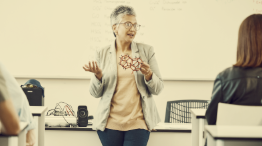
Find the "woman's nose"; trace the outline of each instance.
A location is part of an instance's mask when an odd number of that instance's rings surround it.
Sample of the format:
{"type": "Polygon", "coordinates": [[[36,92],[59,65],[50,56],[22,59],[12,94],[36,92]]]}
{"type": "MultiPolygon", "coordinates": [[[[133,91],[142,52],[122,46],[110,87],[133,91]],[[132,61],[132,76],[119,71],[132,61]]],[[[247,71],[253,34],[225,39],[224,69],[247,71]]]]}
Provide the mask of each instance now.
{"type": "Polygon", "coordinates": [[[133,24],[130,29],[132,31],[136,31],[135,26],[133,24]]]}

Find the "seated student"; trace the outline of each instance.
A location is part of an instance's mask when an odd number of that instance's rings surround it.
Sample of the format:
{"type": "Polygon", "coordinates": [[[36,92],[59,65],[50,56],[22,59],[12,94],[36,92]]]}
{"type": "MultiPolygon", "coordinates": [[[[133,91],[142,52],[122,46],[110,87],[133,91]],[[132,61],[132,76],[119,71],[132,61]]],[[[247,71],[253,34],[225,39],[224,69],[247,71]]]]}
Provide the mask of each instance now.
{"type": "MultiPolygon", "coordinates": [[[[219,74],[215,80],[213,89],[212,98],[209,106],[206,112],[206,119],[209,125],[216,125],[218,102],[224,103],[242,105],[247,105],[262,106],[262,14],[253,14],[245,19],[240,26],[239,31],[238,37],[237,54],[237,62],[231,67],[226,69],[219,74]]],[[[223,59],[223,57],[220,58],[223,59]]]]}
{"type": "MultiPolygon", "coordinates": [[[[33,146],[35,142],[35,135],[34,131],[35,127],[35,123],[33,120],[32,113],[30,112],[29,105],[26,95],[24,93],[13,76],[8,72],[1,62],[0,63],[0,97],[4,99],[8,99],[5,101],[9,102],[9,105],[13,105],[8,100],[9,97],[14,106],[15,111],[18,116],[20,121],[25,122],[29,123],[28,124],[27,128],[25,129],[27,134],[26,135],[26,145],[29,146],[33,146]]],[[[5,127],[6,131],[8,128],[5,123],[6,119],[7,118],[11,118],[11,114],[4,117],[2,117],[8,113],[2,113],[6,111],[4,111],[0,110],[0,119],[5,127]]],[[[19,133],[20,129],[16,132],[17,128],[14,133],[14,134],[19,133]]],[[[10,119],[7,120],[10,122],[15,122],[10,119]]],[[[12,119],[16,119],[13,116],[12,119]]],[[[0,107],[0,109],[3,108],[5,107],[0,107]]]]}
{"type": "Polygon", "coordinates": [[[4,84],[5,86],[5,82],[3,79],[1,75],[1,70],[0,73],[0,133],[3,133],[7,135],[17,135],[20,131],[19,119],[14,107],[14,106],[10,98],[9,97],[8,93],[7,93],[4,84]]]}

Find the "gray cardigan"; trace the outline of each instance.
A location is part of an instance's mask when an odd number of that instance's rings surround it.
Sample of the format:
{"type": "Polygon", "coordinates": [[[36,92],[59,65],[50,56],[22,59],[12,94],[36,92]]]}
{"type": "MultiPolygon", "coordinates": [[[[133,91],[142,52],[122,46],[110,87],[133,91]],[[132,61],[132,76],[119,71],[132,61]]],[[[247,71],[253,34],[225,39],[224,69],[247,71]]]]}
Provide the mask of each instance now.
{"type": "MultiPolygon", "coordinates": [[[[101,49],[96,51],[96,55],[95,57],[99,67],[102,71],[103,76],[101,82],[96,78],[94,74],[92,74],[89,90],[91,95],[96,98],[101,98],[96,113],[94,117],[93,128],[95,130],[99,130],[104,131],[110,111],[111,100],[113,96],[116,87],[117,79],[117,68],[118,62],[116,61],[116,57],[115,40],[112,44],[101,49]]],[[[140,93],[142,102],[142,107],[145,121],[150,131],[161,121],[159,115],[158,111],[153,98],[152,94],[157,95],[161,92],[164,86],[158,66],[153,48],[153,47],[145,44],[132,42],[131,44],[132,56],[133,58],[140,57],[143,61],[148,63],[153,73],[151,81],[146,81],[144,75],[139,71],[133,72],[135,77],[137,88],[140,93]]]]}

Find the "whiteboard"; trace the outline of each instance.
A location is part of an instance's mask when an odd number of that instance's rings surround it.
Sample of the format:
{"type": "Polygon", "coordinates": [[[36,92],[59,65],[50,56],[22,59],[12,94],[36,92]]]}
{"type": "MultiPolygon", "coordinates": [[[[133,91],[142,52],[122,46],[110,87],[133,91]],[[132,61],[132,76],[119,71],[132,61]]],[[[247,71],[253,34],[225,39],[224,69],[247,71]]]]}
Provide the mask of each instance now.
{"type": "Polygon", "coordinates": [[[241,23],[248,15],[255,13],[262,13],[262,4],[261,0],[74,0],[47,0],[43,1],[27,0],[25,1],[3,0],[0,3],[0,60],[9,70],[16,77],[68,78],[89,78],[92,73],[85,72],[82,68],[83,65],[94,59],[95,50],[111,44],[114,38],[110,25],[110,15],[113,9],[119,5],[128,5],[133,6],[137,14],[137,22],[142,25],[134,41],[142,43],[148,44],[154,47],[155,53],[163,79],[177,80],[205,80],[214,79],[219,72],[235,63],[238,30],[241,23]]]}

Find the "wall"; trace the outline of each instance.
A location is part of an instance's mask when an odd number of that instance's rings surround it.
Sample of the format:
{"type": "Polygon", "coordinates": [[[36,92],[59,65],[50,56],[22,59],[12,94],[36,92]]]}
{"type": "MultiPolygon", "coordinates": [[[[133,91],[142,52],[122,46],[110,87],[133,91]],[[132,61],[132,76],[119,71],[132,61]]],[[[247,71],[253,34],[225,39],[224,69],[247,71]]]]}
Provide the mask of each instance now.
{"type": "Polygon", "coordinates": [[[68,0],[53,0],[37,1],[31,0],[25,1],[17,1],[8,0],[4,1],[0,1],[0,20],[4,23],[0,23],[0,48],[6,51],[0,54],[1,62],[6,65],[12,74],[17,77],[30,77],[34,76],[43,77],[78,77],[87,76],[80,67],[85,63],[94,59],[95,50],[106,46],[112,43],[114,39],[110,22],[110,15],[114,8],[120,5],[129,5],[134,7],[137,15],[137,23],[141,25],[140,30],[136,33],[135,41],[144,43],[153,46],[155,51],[163,79],[193,79],[197,80],[202,79],[212,79],[217,73],[235,62],[236,58],[237,39],[239,26],[244,19],[251,14],[262,12],[260,0],[88,0],[80,0],[76,1],[68,0]],[[176,67],[171,68],[168,64],[171,64],[176,67]],[[205,71],[208,67],[209,71],[205,71]]]}

